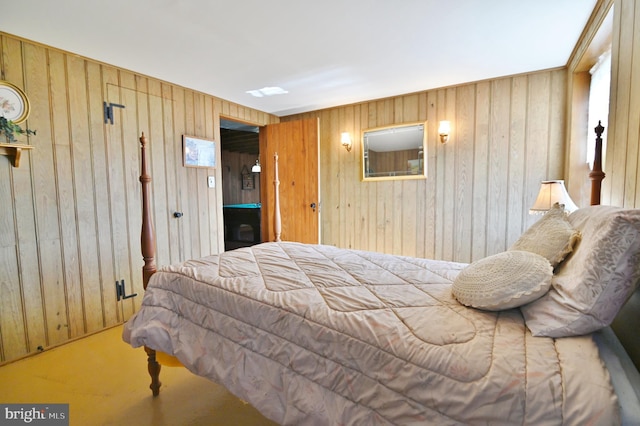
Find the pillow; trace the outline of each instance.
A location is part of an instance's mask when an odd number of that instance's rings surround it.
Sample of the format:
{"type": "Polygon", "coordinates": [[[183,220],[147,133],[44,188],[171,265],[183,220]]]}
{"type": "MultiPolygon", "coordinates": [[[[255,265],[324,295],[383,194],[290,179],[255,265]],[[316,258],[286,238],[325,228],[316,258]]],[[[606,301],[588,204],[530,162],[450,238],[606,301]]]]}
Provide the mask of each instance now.
{"type": "Polygon", "coordinates": [[[640,209],[627,210],[608,206],[592,206],[575,211],[569,217],[569,222],[582,232],[582,240],[568,259],[557,269],[552,281],[552,289],[541,298],[521,308],[526,324],[534,336],[563,337],[590,333],[609,325],[638,285],[640,277],[640,209]]]}
{"type": "Polygon", "coordinates": [[[552,276],[552,268],[548,260],[537,254],[526,251],[511,250],[487,257],[471,264],[462,270],[453,282],[452,293],[461,304],[491,311],[513,308],[537,299],[549,290],[552,276]]]}
{"type": "Polygon", "coordinates": [[[568,220],[564,210],[564,206],[556,202],[549,211],[537,222],[530,227],[508,250],[520,250],[529,251],[540,255],[544,257],[555,267],[572,251],[575,244],[580,238],[580,233],[574,229],[568,220]]]}

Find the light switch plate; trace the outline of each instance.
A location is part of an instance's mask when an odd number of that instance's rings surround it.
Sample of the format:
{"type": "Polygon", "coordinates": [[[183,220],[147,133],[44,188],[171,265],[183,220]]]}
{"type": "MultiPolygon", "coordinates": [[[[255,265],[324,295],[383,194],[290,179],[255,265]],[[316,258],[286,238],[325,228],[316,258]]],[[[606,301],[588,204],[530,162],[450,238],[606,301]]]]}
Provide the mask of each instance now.
{"type": "Polygon", "coordinates": [[[208,176],[208,187],[210,188],[214,188],[215,186],[215,176],[208,176]]]}

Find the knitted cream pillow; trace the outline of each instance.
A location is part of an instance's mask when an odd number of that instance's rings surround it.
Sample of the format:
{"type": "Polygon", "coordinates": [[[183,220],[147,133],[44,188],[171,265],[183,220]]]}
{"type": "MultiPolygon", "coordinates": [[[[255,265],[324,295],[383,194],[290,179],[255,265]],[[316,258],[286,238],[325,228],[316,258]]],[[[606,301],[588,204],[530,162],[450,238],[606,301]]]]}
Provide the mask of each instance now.
{"type": "Polygon", "coordinates": [[[573,250],[574,246],[580,239],[580,232],[573,228],[564,211],[564,206],[556,203],[539,221],[535,223],[511,246],[509,250],[520,250],[529,251],[540,255],[546,258],[554,268],[573,250]]]}
{"type": "Polygon", "coordinates": [[[471,264],[461,271],[454,281],[452,289],[453,295],[460,303],[477,308],[493,311],[507,309],[523,305],[539,298],[549,290],[551,282],[553,268],[547,259],[537,254],[527,251],[511,250],[487,257],[471,264]]]}

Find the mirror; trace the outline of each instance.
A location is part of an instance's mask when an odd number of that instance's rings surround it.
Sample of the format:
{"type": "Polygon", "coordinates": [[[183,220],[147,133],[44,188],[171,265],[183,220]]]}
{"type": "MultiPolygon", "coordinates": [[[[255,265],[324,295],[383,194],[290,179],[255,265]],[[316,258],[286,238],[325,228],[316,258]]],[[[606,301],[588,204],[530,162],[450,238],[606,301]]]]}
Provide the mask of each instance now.
{"type": "Polygon", "coordinates": [[[426,149],[426,122],[418,122],[370,129],[364,130],[362,135],[363,151],[363,181],[406,179],[426,179],[426,174],[424,161],[426,149]]]}

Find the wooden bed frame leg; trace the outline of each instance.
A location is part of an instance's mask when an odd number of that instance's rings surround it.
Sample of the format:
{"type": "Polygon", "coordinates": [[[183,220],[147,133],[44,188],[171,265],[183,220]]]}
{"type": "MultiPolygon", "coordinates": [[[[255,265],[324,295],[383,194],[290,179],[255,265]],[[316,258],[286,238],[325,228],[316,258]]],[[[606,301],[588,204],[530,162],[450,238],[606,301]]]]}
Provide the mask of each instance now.
{"type": "MultiPolygon", "coordinates": [[[[141,247],[144,264],[142,272],[143,278],[143,288],[146,289],[150,278],[156,272],[155,253],[155,233],[152,220],[149,187],[151,181],[151,177],[148,172],[146,150],[148,142],[143,132],[140,138],[141,148],[141,173],[140,180],[142,188],[142,218],[141,241],[141,247]]],[[[144,349],[148,356],[148,371],[151,378],[151,383],[150,388],[154,396],[159,395],[161,383],[159,377],[161,367],[156,358],[156,351],[145,346],[144,349]]]]}
{"type": "Polygon", "coordinates": [[[148,356],[148,371],[151,378],[151,383],[149,387],[152,391],[153,396],[158,396],[160,391],[161,383],[159,379],[160,369],[161,371],[161,365],[157,362],[156,357],[156,351],[152,349],[145,346],[144,349],[148,356]]]}

